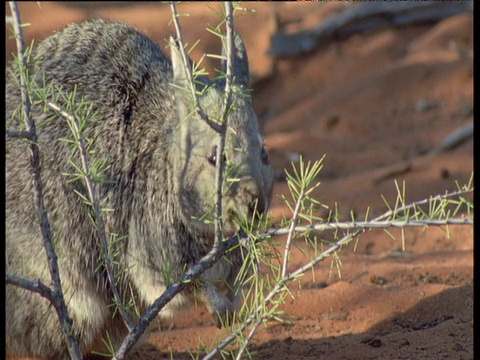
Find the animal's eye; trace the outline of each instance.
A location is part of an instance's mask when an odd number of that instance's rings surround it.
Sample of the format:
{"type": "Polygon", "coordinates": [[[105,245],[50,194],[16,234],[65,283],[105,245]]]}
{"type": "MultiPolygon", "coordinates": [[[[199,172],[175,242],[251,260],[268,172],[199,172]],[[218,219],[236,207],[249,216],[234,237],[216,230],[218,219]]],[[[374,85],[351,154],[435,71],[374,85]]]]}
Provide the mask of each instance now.
{"type": "Polygon", "coordinates": [[[267,165],[269,164],[269,158],[268,153],[265,147],[266,146],[262,146],[261,153],[261,159],[264,164],[267,165]]]}
{"type": "Polygon", "coordinates": [[[208,160],[210,164],[214,166],[216,165],[217,155],[217,145],[213,145],[215,146],[212,146],[211,153],[208,157],[208,160]]]}
{"type": "MultiPolygon", "coordinates": [[[[214,166],[216,166],[217,160],[217,145],[213,145],[211,149],[211,153],[207,158],[210,164],[214,166]]],[[[227,159],[225,155],[224,154],[223,159],[224,163],[228,162],[227,161],[227,159]]]]}

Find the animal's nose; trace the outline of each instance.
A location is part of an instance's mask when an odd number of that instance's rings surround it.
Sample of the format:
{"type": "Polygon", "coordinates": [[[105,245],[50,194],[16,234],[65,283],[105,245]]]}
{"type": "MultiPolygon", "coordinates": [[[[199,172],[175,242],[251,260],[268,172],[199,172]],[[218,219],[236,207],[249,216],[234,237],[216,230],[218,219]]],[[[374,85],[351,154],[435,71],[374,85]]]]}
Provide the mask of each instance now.
{"type": "Polygon", "coordinates": [[[248,208],[248,212],[250,217],[254,217],[262,215],[266,210],[266,204],[260,187],[254,179],[250,178],[246,178],[241,182],[241,186],[240,191],[243,198],[243,202],[248,208]]]}

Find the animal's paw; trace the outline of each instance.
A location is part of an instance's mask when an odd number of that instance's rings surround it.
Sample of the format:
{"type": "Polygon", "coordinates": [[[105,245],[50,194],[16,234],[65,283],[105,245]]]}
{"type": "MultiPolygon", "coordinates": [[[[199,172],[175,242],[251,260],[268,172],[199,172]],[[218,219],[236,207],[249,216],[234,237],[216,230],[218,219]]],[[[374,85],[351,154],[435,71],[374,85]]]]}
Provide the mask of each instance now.
{"type": "Polygon", "coordinates": [[[212,315],[213,315],[213,319],[217,328],[221,328],[226,327],[230,325],[234,322],[235,316],[235,311],[232,306],[227,307],[229,308],[223,308],[225,309],[215,311],[212,315]]]}

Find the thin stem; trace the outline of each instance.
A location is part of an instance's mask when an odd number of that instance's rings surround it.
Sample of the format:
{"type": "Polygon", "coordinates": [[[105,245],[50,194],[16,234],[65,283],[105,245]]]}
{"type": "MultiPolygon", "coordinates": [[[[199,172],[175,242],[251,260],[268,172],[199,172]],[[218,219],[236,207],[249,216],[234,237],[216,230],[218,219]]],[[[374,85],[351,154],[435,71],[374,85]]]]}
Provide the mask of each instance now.
{"type": "Polygon", "coordinates": [[[437,195],[433,197],[412,203],[389,211],[375,218],[374,220],[379,220],[388,218],[394,216],[403,211],[409,210],[419,206],[431,203],[435,201],[440,201],[444,199],[449,198],[456,196],[467,195],[465,194],[473,193],[473,189],[467,189],[465,190],[460,190],[441,195],[437,195]]]}
{"type": "Polygon", "coordinates": [[[185,43],[182,28],[178,19],[179,17],[175,0],[170,2],[173,20],[176,31],[179,44],[179,48],[185,68],[187,77],[187,80],[190,85],[190,89],[193,101],[195,102],[196,112],[211,128],[220,133],[225,132],[223,124],[218,124],[210,119],[203,109],[197,96],[196,91],[192,69],[189,65],[189,60],[188,55],[185,49],[185,43]]]}
{"type": "Polygon", "coordinates": [[[301,206],[304,196],[304,188],[302,187],[301,191],[298,197],[291,222],[288,231],[288,235],[286,243],[285,248],[284,260],[282,270],[282,277],[285,277],[287,272],[288,262],[290,254],[291,244],[293,238],[293,234],[298,224],[300,210],[301,206]]]}
{"type": "Polygon", "coordinates": [[[234,26],[233,7],[232,2],[225,2],[226,22],[226,34],[227,40],[226,49],[227,59],[226,61],[227,65],[226,82],[223,109],[221,123],[223,127],[224,131],[220,132],[220,139],[217,150],[218,155],[217,158],[215,182],[216,186],[215,223],[215,232],[214,247],[218,247],[223,239],[223,228],[222,208],[223,186],[225,171],[225,158],[223,155],[225,150],[226,136],[226,132],[228,128],[228,115],[232,100],[232,92],[234,52],[234,36],[233,32],[234,26]]]}
{"type": "Polygon", "coordinates": [[[398,227],[402,228],[407,227],[441,226],[452,225],[474,225],[474,219],[462,218],[450,218],[448,219],[437,219],[415,220],[411,219],[407,220],[390,220],[378,221],[374,220],[366,221],[358,221],[315,224],[306,226],[294,226],[290,228],[286,228],[272,229],[266,232],[267,235],[274,236],[289,234],[292,230],[300,232],[305,232],[313,230],[317,231],[336,230],[347,230],[358,229],[362,231],[366,229],[398,227]]]}
{"type": "MultiPolygon", "coordinates": [[[[30,151],[30,160],[34,181],[34,196],[37,213],[48,261],[48,265],[53,285],[52,296],[54,300],[52,303],[60,320],[62,331],[67,341],[67,346],[72,359],[82,359],[79,343],[72,329],[73,322],[69,315],[62,289],[57,256],[54,249],[52,238],[53,238],[47,211],[44,205],[43,190],[40,168],[40,157],[35,123],[30,112],[31,103],[27,88],[26,81],[22,71],[20,71],[20,86],[23,109],[23,115],[26,131],[31,134],[30,151]]],[[[9,1],[11,11],[13,27],[14,27],[17,47],[17,52],[20,64],[24,69],[27,69],[27,63],[25,55],[25,45],[21,23],[20,12],[16,1],[9,1]]]]}
{"type": "Polygon", "coordinates": [[[56,302],[55,301],[52,290],[38,279],[32,281],[7,273],[5,281],[7,285],[8,284],[16,286],[32,292],[35,292],[47,299],[52,303],[56,302]]]}
{"type": "Polygon", "coordinates": [[[245,351],[252,339],[258,328],[261,324],[263,320],[263,318],[259,318],[255,323],[250,331],[250,332],[242,345],[241,349],[238,352],[235,358],[235,360],[240,360],[242,355],[245,351]]]}
{"type": "Polygon", "coordinates": [[[116,284],[116,274],[109,253],[105,227],[101,214],[101,210],[99,204],[99,200],[96,192],[95,185],[90,175],[90,169],[84,136],[83,136],[78,119],[74,116],[69,114],[58,106],[58,105],[48,101],[47,105],[57,112],[73,125],[78,135],[78,148],[83,170],[85,174],[84,178],[91,203],[94,211],[95,219],[97,226],[97,231],[100,241],[101,248],[103,249],[103,255],[105,259],[105,266],[111,287],[117,306],[128,329],[131,330],[135,325],[133,321],[130,318],[119,293],[116,284]]]}
{"type": "Polygon", "coordinates": [[[19,130],[21,131],[13,130],[6,130],[6,135],[12,138],[20,138],[30,140],[34,139],[33,138],[32,133],[27,131],[25,131],[19,130]]]}

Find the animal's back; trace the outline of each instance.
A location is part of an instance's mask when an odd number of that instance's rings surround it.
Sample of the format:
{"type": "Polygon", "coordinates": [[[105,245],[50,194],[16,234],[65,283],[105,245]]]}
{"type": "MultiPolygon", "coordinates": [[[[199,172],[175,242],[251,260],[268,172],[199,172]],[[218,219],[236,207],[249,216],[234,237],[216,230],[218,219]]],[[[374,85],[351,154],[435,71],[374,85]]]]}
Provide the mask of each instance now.
{"type": "MultiPolygon", "coordinates": [[[[44,40],[36,50],[30,74],[36,76],[38,84],[52,84],[60,87],[63,94],[75,93],[77,105],[84,99],[92,103],[92,111],[95,115],[89,136],[97,136],[95,153],[90,155],[92,160],[106,158],[114,186],[131,186],[129,178],[135,170],[141,143],[134,140],[140,137],[146,142],[162,140],[166,147],[169,129],[168,116],[162,116],[173,107],[169,83],[171,79],[171,63],[158,47],[147,38],[127,25],[110,21],[96,20],[72,25],[44,40]],[[137,128],[130,125],[140,119],[142,123],[137,128]]],[[[32,93],[32,115],[37,123],[45,200],[54,236],[54,241],[60,264],[63,289],[71,307],[76,330],[82,332],[82,349],[86,351],[98,345],[104,335],[106,320],[110,321],[110,336],[115,337],[108,305],[112,303],[111,295],[105,290],[108,286],[105,274],[97,271],[100,262],[94,229],[89,218],[90,208],[72,189],[86,193],[80,182],[70,182],[66,172],[74,173],[74,169],[68,162],[72,152],[72,145],[62,140],[73,137],[66,121],[60,117],[51,118],[43,110],[45,105],[32,93]]],[[[33,200],[33,185],[29,158],[28,141],[6,138],[6,271],[32,280],[38,277],[48,286],[50,280],[45,252],[33,200]]],[[[11,355],[28,356],[35,355],[54,358],[68,357],[55,312],[44,298],[8,285],[6,295],[7,353],[11,355]]],[[[18,110],[21,102],[19,86],[14,79],[17,75],[7,74],[6,103],[7,129],[17,129],[18,110]]],[[[61,96],[52,101],[67,109],[67,103],[61,96]]],[[[116,230],[126,232],[127,225],[119,220],[113,225],[123,227],[116,230]]],[[[116,325],[120,333],[123,326],[120,321],[116,325]]],[[[124,200],[120,194],[113,202],[124,200]]],[[[148,152],[142,160],[148,162],[148,152]]],[[[107,185],[103,189],[104,194],[109,189],[107,185]]]]}
{"type": "MultiPolygon", "coordinates": [[[[37,84],[30,86],[33,101],[32,113],[37,125],[45,206],[48,211],[66,301],[83,352],[102,351],[102,339],[121,340],[125,327],[114,307],[100,252],[96,230],[90,217],[91,208],[78,194],[88,195],[83,180],[71,175],[78,173],[71,161],[81,167],[78,154],[73,153],[74,144],[63,140],[73,138],[68,123],[63,117],[44,110],[45,102],[51,101],[68,111],[74,110],[67,98],[72,96],[78,106],[86,101],[93,106],[88,114],[74,114],[89,122],[83,134],[90,142],[89,164],[104,163],[104,172],[95,190],[111,210],[104,213],[107,235],[116,235],[114,244],[123,275],[119,287],[123,297],[133,296],[140,307],[150,305],[165,289],[169,282],[177,280],[189,266],[197,262],[212,248],[214,235],[215,183],[219,134],[197,115],[187,93],[179,89],[189,87],[180,53],[173,48],[171,62],[151,40],[125,24],[101,20],[92,21],[71,25],[42,42],[34,54],[30,74],[37,84]],[[36,87],[44,85],[51,89],[46,97],[38,94],[36,87]]],[[[226,176],[222,204],[223,236],[234,234],[243,220],[253,221],[268,210],[272,193],[273,175],[249,93],[233,94],[225,143],[226,176]]],[[[36,213],[27,140],[6,139],[6,271],[30,279],[40,278],[46,285],[51,283],[36,213]]],[[[7,355],[67,358],[68,354],[53,306],[40,296],[9,285],[6,290],[7,355]]],[[[238,279],[243,263],[242,251],[236,248],[220,260],[166,306],[160,315],[166,315],[194,297],[203,301],[219,325],[238,309],[240,292],[238,279]]],[[[202,79],[200,101],[210,119],[215,119],[224,103],[224,82],[202,79]]],[[[7,129],[18,129],[21,99],[17,74],[7,79],[7,129]]],[[[248,58],[241,38],[235,35],[234,88],[240,91],[248,87],[248,58]]]]}

